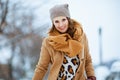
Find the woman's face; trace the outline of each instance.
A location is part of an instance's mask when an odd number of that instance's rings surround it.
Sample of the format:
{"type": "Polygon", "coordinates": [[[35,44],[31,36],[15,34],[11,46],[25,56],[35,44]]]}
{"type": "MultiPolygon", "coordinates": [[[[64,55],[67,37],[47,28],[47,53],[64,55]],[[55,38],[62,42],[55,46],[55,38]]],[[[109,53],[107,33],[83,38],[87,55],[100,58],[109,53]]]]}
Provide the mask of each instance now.
{"type": "Polygon", "coordinates": [[[56,17],[53,19],[53,23],[55,27],[59,32],[64,33],[67,31],[68,27],[68,21],[67,17],[61,16],[60,17],[56,17]]]}

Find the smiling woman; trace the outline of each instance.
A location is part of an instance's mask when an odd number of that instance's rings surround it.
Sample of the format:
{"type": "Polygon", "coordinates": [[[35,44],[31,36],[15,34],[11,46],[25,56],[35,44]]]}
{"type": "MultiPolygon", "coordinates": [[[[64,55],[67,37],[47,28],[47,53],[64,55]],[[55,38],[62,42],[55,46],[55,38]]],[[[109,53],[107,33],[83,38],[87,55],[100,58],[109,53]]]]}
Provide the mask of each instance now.
{"type": "Polygon", "coordinates": [[[49,64],[51,64],[50,69],[49,75],[47,79],[50,80],[87,80],[85,79],[92,80],[96,80],[96,78],[94,72],[94,68],[93,68],[91,56],[89,52],[88,41],[85,33],[80,23],[72,19],[71,19],[68,7],[68,4],[60,4],[62,5],[57,5],[50,9],[50,17],[52,21],[52,27],[49,32],[49,36],[44,39],[42,45],[40,55],[40,57],[34,73],[33,80],[43,80],[43,78],[45,74],[47,71],[49,64]]]}

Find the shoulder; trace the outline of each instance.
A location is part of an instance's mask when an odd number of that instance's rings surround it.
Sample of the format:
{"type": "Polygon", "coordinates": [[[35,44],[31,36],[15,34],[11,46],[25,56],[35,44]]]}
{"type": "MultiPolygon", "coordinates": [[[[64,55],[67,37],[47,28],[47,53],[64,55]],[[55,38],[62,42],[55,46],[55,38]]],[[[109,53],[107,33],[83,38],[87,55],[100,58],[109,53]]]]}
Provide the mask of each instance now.
{"type": "Polygon", "coordinates": [[[49,46],[49,39],[50,38],[47,37],[43,38],[42,45],[43,46],[47,46],[45,47],[49,46]]]}
{"type": "Polygon", "coordinates": [[[75,19],[71,19],[72,22],[75,27],[77,27],[82,28],[82,24],[76,20],[75,19]]]}
{"type": "Polygon", "coordinates": [[[46,44],[48,41],[48,37],[44,37],[42,43],[42,44],[46,44]]]}

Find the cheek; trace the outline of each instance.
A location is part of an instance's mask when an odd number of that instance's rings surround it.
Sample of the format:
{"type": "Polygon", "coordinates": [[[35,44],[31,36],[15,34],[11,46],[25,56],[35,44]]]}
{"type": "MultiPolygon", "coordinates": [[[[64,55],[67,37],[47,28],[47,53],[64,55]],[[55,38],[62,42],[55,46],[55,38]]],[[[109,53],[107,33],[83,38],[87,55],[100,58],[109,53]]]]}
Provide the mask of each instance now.
{"type": "Polygon", "coordinates": [[[54,24],[54,25],[56,29],[59,25],[58,24],[54,24]]]}
{"type": "Polygon", "coordinates": [[[67,26],[69,23],[67,19],[65,23],[66,23],[67,26]]]}
{"type": "Polygon", "coordinates": [[[67,29],[69,25],[67,21],[66,23],[67,29]]]}
{"type": "Polygon", "coordinates": [[[54,24],[54,26],[58,31],[59,27],[58,29],[59,25],[55,24],[54,24]]]}
{"type": "Polygon", "coordinates": [[[58,25],[59,24],[53,23],[56,28],[58,25]]]}

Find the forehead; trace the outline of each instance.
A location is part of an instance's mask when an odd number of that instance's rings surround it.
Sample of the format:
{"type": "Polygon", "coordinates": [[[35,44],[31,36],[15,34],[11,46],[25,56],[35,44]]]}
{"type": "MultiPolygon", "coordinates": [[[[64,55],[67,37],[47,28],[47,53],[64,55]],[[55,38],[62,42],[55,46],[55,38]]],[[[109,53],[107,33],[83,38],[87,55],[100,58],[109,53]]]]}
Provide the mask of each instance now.
{"type": "Polygon", "coordinates": [[[65,16],[61,16],[53,18],[53,21],[58,20],[60,20],[66,18],[65,16]]]}

